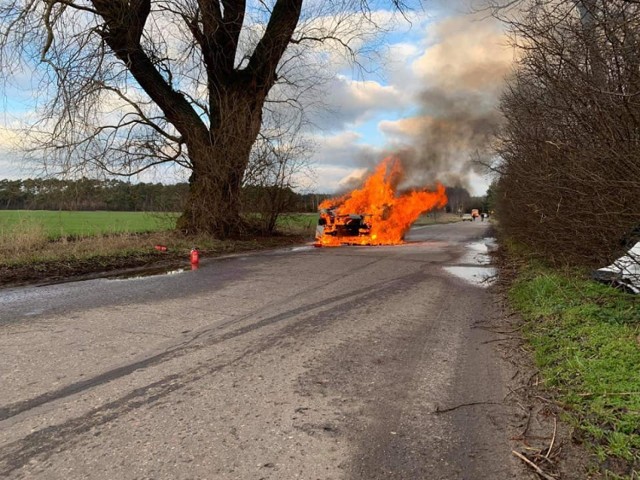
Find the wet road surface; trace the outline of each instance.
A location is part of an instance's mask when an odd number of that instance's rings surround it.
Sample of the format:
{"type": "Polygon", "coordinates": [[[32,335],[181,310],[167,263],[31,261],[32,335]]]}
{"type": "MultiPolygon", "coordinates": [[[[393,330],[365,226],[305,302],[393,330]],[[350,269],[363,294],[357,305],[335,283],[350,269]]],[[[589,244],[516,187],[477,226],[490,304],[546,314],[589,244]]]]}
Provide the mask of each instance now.
{"type": "Polygon", "coordinates": [[[491,247],[486,224],[478,222],[415,228],[408,237],[410,243],[395,247],[297,248],[204,261],[198,270],[148,277],[96,280],[0,291],[0,478],[94,479],[493,479],[528,478],[510,454],[509,429],[510,408],[503,403],[512,367],[494,350],[496,335],[489,326],[496,313],[487,277],[493,274],[486,253],[491,247]]]}

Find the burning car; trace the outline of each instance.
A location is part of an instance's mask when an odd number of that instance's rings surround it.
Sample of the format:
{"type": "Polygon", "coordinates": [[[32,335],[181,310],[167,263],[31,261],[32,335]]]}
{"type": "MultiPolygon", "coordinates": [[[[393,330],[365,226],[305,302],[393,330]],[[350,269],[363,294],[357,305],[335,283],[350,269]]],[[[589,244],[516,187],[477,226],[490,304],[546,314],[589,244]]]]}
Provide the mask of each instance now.
{"type": "Polygon", "coordinates": [[[354,190],[338,198],[328,199],[320,204],[320,217],[316,231],[316,246],[365,245],[395,245],[403,243],[405,234],[421,213],[446,206],[447,200],[444,186],[437,183],[435,191],[419,190],[415,189],[398,192],[397,187],[403,176],[402,166],[399,158],[391,156],[384,159],[371,175],[365,179],[362,187],[354,190]]]}
{"type": "Polygon", "coordinates": [[[316,230],[316,241],[321,244],[324,238],[330,237],[333,244],[338,243],[344,245],[352,245],[367,244],[371,243],[371,227],[372,215],[362,214],[338,214],[335,209],[331,208],[320,209],[320,216],[316,230]]]}

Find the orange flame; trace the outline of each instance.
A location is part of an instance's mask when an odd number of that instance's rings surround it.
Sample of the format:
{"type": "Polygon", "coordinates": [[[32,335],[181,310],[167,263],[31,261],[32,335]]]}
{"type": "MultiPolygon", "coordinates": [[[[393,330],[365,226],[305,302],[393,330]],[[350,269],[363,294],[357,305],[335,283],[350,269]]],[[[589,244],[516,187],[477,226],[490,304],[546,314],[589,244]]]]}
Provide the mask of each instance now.
{"type": "Polygon", "coordinates": [[[324,230],[317,240],[320,246],[338,246],[344,244],[381,245],[402,244],[405,234],[419,215],[432,209],[445,206],[447,202],[444,185],[438,184],[435,192],[413,190],[397,196],[396,188],[403,175],[402,167],[399,158],[391,156],[384,159],[371,176],[367,178],[362,188],[353,191],[339,198],[326,200],[320,204],[321,214],[321,223],[324,223],[324,230]]]}

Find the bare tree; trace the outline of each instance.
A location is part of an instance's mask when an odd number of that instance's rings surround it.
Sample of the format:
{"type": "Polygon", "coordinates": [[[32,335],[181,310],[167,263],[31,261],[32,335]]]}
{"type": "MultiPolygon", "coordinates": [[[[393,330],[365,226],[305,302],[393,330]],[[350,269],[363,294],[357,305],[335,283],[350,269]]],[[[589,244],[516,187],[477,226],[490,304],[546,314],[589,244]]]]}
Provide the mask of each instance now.
{"type": "MultiPolygon", "coordinates": [[[[40,78],[37,111],[39,121],[33,124],[31,139],[48,160],[69,169],[94,166],[112,174],[132,175],[159,164],[178,164],[191,170],[189,199],[178,226],[185,231],[227,236],[242,232],[244,225],[240,215],[240,191],[252,146],[262,126],[263,108],[272,88],[280,81],[294,91],[305,86],[278,75],[320,44],[339,45],[348,57],[357,58],[358,49],[366,45],[364,38],[379,27],[367,2],[360,0],[313,1],[293,0],[254,1],[236,0],[1,0],[0,5],[0,66],[5,77],[16,73],[40,78]]],[[[400,0],[388,0],[394,9],[402,11],[407,6],[400,0]]]]}
{"type": "Polygon", "coordinates": [[[312,177],[310,157],[313,150],[313,144],[303,133],[303,117],[298,115],[292,120],[290,109],[269,111],[267,127],[263,129],[254,145],[248,167],[245,173],[243,207],[248,214],[257,214],[256,222],[263,233],[273,233],[277,227],[278,218],[292,207],[296,198],[294,190],[305,187],[305,182],[312,177]]]}

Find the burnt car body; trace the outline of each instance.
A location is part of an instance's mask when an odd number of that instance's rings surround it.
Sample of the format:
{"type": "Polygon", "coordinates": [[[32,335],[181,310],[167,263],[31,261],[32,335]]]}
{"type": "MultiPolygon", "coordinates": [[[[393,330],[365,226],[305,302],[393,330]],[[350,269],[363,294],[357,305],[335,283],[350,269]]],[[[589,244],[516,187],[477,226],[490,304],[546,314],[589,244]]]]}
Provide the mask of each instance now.
{"type": "Polygon", "coordinates": [[[331,209],[321,209],[320,216],[316,230],[316,239],[321,240],[323,236],[334,237],[340,240],[340,243],[347,244],[353,243],[362,244],[363,237],[368,237],[371,233],[371,215],[353,214],[337,214],[335,210],[331,209]]]}

